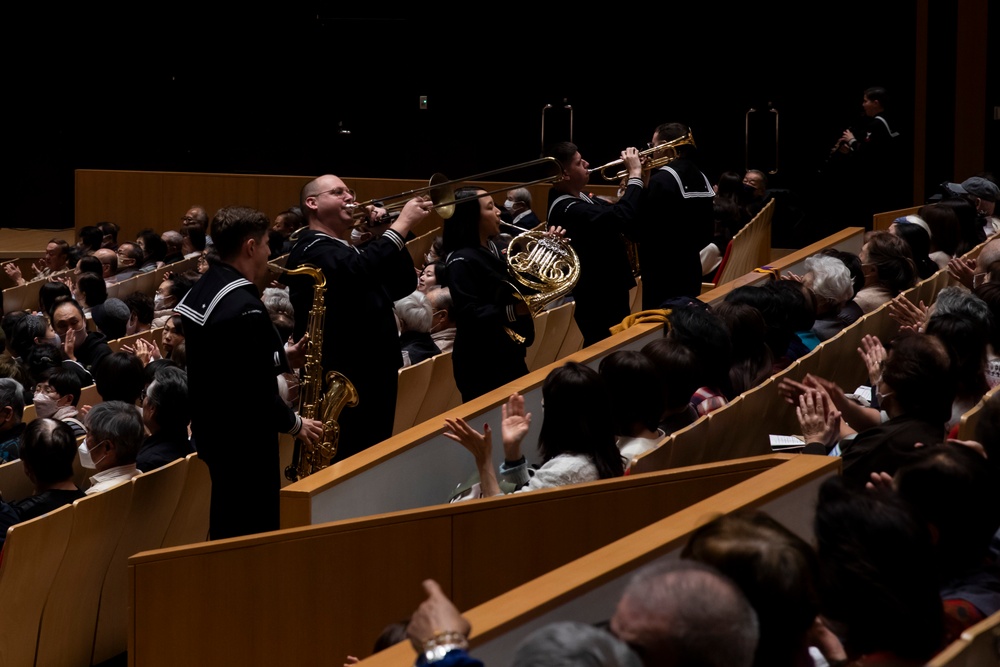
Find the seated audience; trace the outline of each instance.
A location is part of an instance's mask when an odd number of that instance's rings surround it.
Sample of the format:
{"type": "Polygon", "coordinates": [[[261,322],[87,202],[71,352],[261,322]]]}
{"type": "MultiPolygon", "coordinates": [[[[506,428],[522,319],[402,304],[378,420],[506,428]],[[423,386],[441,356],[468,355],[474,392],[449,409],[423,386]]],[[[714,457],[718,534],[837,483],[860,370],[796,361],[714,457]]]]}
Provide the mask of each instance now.
{"type": "Polygon", "coordinates": [[[138,244],[130,242],[125,242],[120,244],[116,250],[118,261],[118,272],[115,276],[116,282],[121,282],[133,277],[141,272],[139,268],[143,265],[144,253],[138,244]]]}
{"type": "Polygon", "coordinates": [[[865,278],[865,287],[859,291],[854,300],[865,314],[870,313],[900,293],[916,284],[917,274],[909,246],[901,239],[887,232],[874,232],[868,238],[859,256],[861,260],[865,278]]]}
{"type": "Polygon", "coordinates": [[[151,329],[154,316],[154,299],[148,295],[141,292],[133,292],[124,298],[124,302],[129,309],[129,316],[126,326],[125,335],[131,335],[147,331],[151,329]]]}
{"type": "Polygon", "coordinates": [[[9,503],[0,501],[0,547],[2,547],[9,526],[35,518],[71,503],[86,495],[75,486],[73,465],[77,454],[76,439],[68,426],[53,419],[40,418],[27,425],[20,448],[20,454],[25,474],[34,486],[33,495],[27,498],[15,500],[9,503]]]}
{"type": "Polygon", "coordinates": [[[659,420],[658,429],[668,435],[689,425],[699,418],[699,414],[691,403],[691,396],[699,385],[699,368],[694,352],[687,347],[670,338],[663,338],[652,341],[642,348],[642,353],[651,359],[655,366],[659,380],[658,384],[663,394],[664,410],[659,420]]]}
{"type": "Polygon", "coordinates": [[[24,405],[24,387],[17,381],[10,378],[0,378],[0,463],[4,463],[18,459],[21,438],[26,426],[22,420],[24,405]]]}
{"type": "Polygon", "coordinates": [[[447,270],[444,262],[435,262],[425,266],[418,276],[417,291],[426,295],[429,291],[447,284],[447,270]]]}
{"type": "Polygon", "coordinates": [[[90,313],[94,307],[105,302],[108,297],[107,287],[103,278],[99,275],[95,273],[84,273],[77,279],[75,294],[78,302],[83,308],[85,313],[90,313]]]}
{"type": "Polygon", "coordinates": [[[164,279],[158,287],[154,297],[154,318],[152,322],[152,328],[163,327],[167,321],[173,314],[173,309],[187,293],[194,283],[184,275],[176,274],[169,274],[169,277],[164,279]]]}
{"type": "Polygon", "coordinates": [[[106,356],[94,367],[93,374],[95,384],[98,392],[104,401],[121,401],[135,406],[140,398],[145,381],[142,362],[135,355],[122,350],[106,356]]]}
{"type": "Polygon", "coordinates": [[[914,214],[896,219],[889,228],[889,232],[905,241],[911,250],[919,278],[924,280],[937,272],[940,268],[936,262],[930,258],[931,236],[930,229],[926,222],[914,214]]]}
{"type": "Polygon", "coordinates": [[[162,233],[160,237],[165,247],[165,253],[162,261],[164,266],[184,259],[184,254],[182,250],[183,244],[183,237],[181,233],[175,230],[169,230],[162,233]]]}
{"type": "MultiPolygon", "coordinates": [[[[843,463],[843,479],[853,487],[863,487],[873,472],[893,473],[913,456],[917,443],[929,445],[940,443],[945,436],[944,425],[950,416],[955,390],[955,383],[946,349],[936,337],[920,334],[898,337],[888,354],[874,392],[878,406],[889,416],[888,421],[863,431],[852,439],[840,441],[839,448],[843,463]]],[[[806,442],[805,453],[828,454],[838,443],[841,412],[833,407],[828,391],[809,388],[799,396],[798,413],[801,431],[806,442]]]]}
{"type": "Polygon", "coordinates": [[[696,530],[682,552],[682,557],[710,565],[731,579],[738,586],[754,609],[759,621],[760,637],[754,661],[755,667],[791,667],[810,664],[807,636],[814,625],[819,608],[818,583],[819,569],[816,553],[809,544],[763,512],[749,511],[720,517],[696,530]]]}
{"type": "Polygon", "coordinates": [[[713,309],[728,328],[733,347],[733,357],[729,372],[729,379],[734,395],[738,395],[755,387],[773,374],[773,355],[767,343],[767,324],[759,311],[750,305],[724,301],[713,309]]]}
{"type": "Polygon", "coordinates": [[[613,423],[607,410],[608,400],[607,393],[597,372],[579,363],[570,362],[550,372],[541,389],[545,413],[538,439],[538,449],[543,464],[537,469],[531,468],[522,454],[522,443],[530,429],[532,413],[525,413],[523,396],[514,393],[502,409],[502,440],[506,460],[500,469],[501,487],[492,463],[492,433],[487,423],[484,433],[476,432],[462,418],[446,419],[446,436],[467,448],[474,456],[480,477],[481,495],[489,497],[512,491],[525,491],[622,476],[624,472],[623,460],[617,447],[613,423]]]}
{"type": "Polygon", "coordinates": [[[136,243],[143,253],[143,258],[139,264],[139,273],[143,273],[155,270],[163,265],[163,261],[167,250],[166,246],[159,234],[153,230],[148,228],[139,232],[136,238],[136,243]]]}
{"type": "Polygon", "coordinates": [[[924,573],[936,581],[944,603],[945,621],[949,642],[957,639],[962,631],[1000,610],[1000,564],[991,561],[989,550],[990,544],[1000,525],[1000,501],[995,473],[982,455],[968,447],[952,443],[934,447],[927,447],[918,451],[911,462],[899,469],[893,479],[892,486],[898,496],[909,504],[918,520],[928,527],[932,537],[933,572],[924,573]]]}
{"type": "Polygon", "coordinates": [[[92,484],[85,492],[89,494],[101,492],[128,481],[140,474],[135,462],[138,449],[144,437],[142,418],[134,405],[118,401],[105,401],[91,408],[86,416],[87,437],[78,449],[81,465],[85,468],[98,471],[90,479],[92,484]]]}
{"type": "MultiPolygon", "coordinates": [[[[70,246],[65,240],[53,238],[47,245],[44,256],[32,265],[34,275],[29,279],[33,281],[44,279],[69,269],[70,246]]],[[[24,285],[29,281],[22,276],[22,271],[11,261],[3,266],[9,277],[18,285],[24,285]]]]}
{"type": "Polygon", "coordinates": [[[69,286],[64,283],[57,280],[52,280],[42,284],[39,290],[39,310],[37,314],[43,315],[51,320],[52,316],[52,311],[57,302],[70,298],[72,298],[72,292],[69,286]]]}
{"type": "Polygon", "coordinates": [[[820,612],[834,634],[841,639],[847,658],[861,664],[922,665],[942,648],[944,636],[942,603],[936,583],[930,574],[934,570],[930,534],[905,505],[891,494],[873,493],[862,488],[851,489],[840,478],[832,477],[822,485],[815,520],[815,528],[820,566],[820,612]]]}
{"type": "Polygon", "coordinates": [[[952,209],[936,204],[928,204],[919,209],[917,217],[925,221],[930,230],[931,240],[931,249],[930,258],[941,268],[946,268],[950,260],[955,256],[961,240],[961,231],[958,216],[952,209]]]}
{"type": "Polygon", "coordinates": [[[185,259],[199,257],[205,249],[206,245],[206,233],[204,229],[199,227],[190,227],[184,226],[180,231],[182,238],[182,252],[185,259]]]}
{"type": "Polygon", "coordinates": [[[426,296],[432,310],[432,316],[430,332],[433,341],[441,353],[448,352],[453,349],[457,325],[453,317],[453,310],[454,306],[449,287],[439,287],[428,292],[426,296]]]}
{"type": "Polygon", "coordinates": [[[92,308],[90,312],[90,317],[98,331],[105,335],[109,341],[124,337],[127,332],[127,325],[131,315],[130,309],[122,300],[115,298],[108,298],[102,303],[92,308]]]}
{"type": "Polygon", "coordinates": [[[178,368],[166,367],[156,372],[155,379],[147,387],[144,394],[142,417],[149,434],[140,447],[136,459],[137,468],[143,472],[148,472],[189,454],[194,451],[188,436],[188,429],[190,421],[186,372],[178,368]]]}
{"type": "Polygon", "coordinates": [[[610,410],[615,426],[617,444],[628,469],[639,456],[656,448],[664,439],[665,433],[657,427],[664,410],[664,393],[652,389],[659,386],[660,381],[656,365],[649,357],[641,352],[629,350],[619,350],[602,359],[599,366],[599,373],[608,393],[609,403],[606,409],[610,410]]]}
{"type": "Polygon", "coordinates": [[[439,350],[431,336],[430,331],[433,317],[431,306],[424,295],[419,292],[415,292],[395,302],[394,309],[400,333],[399,342],[401,347],[404,367],[416,364],[438,354],[439,350]]]}
{"type": "Polygon", "coordinates": [[[698,366],[699,387],[689,399],[700,417],[727,404],[732,391],[729,382],[729,372],[732,356],[732,345],[726,326],[720,319],[701,304],[695,305],[674,307],[669,317],[669,330],[665,330],[665,337],[670,338],[689,348],[694,353],[698,366]]]}
{"type": "Polygon", "coordinates": [[[33,400],[37,417],[54,419],[67,424],[72,430],[75,437],[82,437],[86,432],[84,425],[79,418],[79,412],[77,408],[81,396],[82,386],[80,376],[74,371],[64,368],[58,368],[50,372],[47,377],[36,384],[33,400]]]}
{"type": "Polygon", "coordinates": [[[992,236],[1000,230],[1000,219],[996,215],[996,203],[1000,195],[1000,187],[994,182],[980,176],[972,176],[961,183],[971,201],[975,207],[986,237],[992,236]]]}
{"type": "Polygon", "coordinates": [[[86,326],[86,318],[79,304],[71,299],[57,303],[54,307],[52,313],[52,326],[63,342],[64,351],[68,359],[77,363],[89,372],[105,356],[111,353],[106,336],[98,331],[88,332],[86,326]]]}
{"type": "Polygon", "coordinates": [[[581,622],[564,621],[550,623],[534,631],[518,644],[511,663],[511,667],[573,667],[577,666],[612,667],[639,667],[643,664],[639,656],[626,644],[605,630],[581,622]]]}
{"type": "Polygon", "coordinates": [[[97,224],[103,233],[102,242],[102,248],[114,250],[117,248],[118,242],[117,238],[120,227],[118,224],[106,221],[97,224]]]}
{"type": "Polygon", "coordinates": [[[734,583],[710,566],[690,561],[661,560],[645,567],[634,575],[622,594],[610,623],[612,633],[639,653],[647,666],[697,665],[707,667],[749,667],[753,664],[759,633],[758,619],[754,609],[734,583]]]}
{"type": "Polygon", "coordinates": [[[848,305],[858,308],[852,301],[855,295],[849,269],[841,260],[827,255],[818,254],[805,259],[805,273],[801,280],[816,296],[816,318],[812,330],[819,340],[828,340],[852,323],[861,315],[860,309],[855,313],[843,312],[848,305]]]}

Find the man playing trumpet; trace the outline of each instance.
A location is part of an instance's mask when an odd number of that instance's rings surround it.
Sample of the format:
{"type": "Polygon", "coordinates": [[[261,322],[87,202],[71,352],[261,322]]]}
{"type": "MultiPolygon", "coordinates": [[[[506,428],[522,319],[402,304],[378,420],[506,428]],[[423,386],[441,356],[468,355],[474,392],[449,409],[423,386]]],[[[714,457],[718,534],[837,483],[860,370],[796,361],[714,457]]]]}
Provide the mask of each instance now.
{"type": "Polygon", "coordinates": [[[587,346],[610,336],[609,329],[630,314],[629,290],[636,285],[621,232],[631,235],[633,222],[637,219],[639,203],[643,188],[642,167],[637,149],[629,147],[620,154],[629,178],[624,192],[615,205],[589,196],[582,191],[589,179],[589,164],[581,156],[575,144],[563,142],[551,147],[547,154],[559,161],[563,169],[563,180],[554,184],[549,192],[548,225],[564,227],[580,260],[580,280],[572,292],[576,303],[574,316],[587,346]]]}

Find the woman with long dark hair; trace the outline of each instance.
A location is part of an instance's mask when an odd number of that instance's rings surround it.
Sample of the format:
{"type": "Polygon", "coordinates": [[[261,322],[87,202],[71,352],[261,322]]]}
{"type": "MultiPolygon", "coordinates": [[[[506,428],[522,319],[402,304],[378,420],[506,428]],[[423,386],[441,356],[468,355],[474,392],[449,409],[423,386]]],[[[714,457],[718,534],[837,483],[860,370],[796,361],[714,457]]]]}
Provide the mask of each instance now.
{"type": "Polygon", "coordinates": [[[453,353],[454,376],[463,400],[468,401],[526,374],[525,352],[534,340],[534,328],[531,313],[510,284],[506,264],[491,238],[499,234],[500,213],[490,196],[481,196],[485,191],[478,188],[462,188],[457,191],[455,213],[444,222],[443,241],[447,271],[447,284],[454,302],[454,312],[457,329],[453,353]]]}
{"type": "Polygon", "coordinates": [[[550,373],[542,387],[544,417],[538,440],[538,451],[541,457],[541,467],[530,469],[520,447],[531,426],[531,413],[524,412],[524,398],[515,392],[502,409],[502,438],[506,462],[501,466],[499,482],[492,461],[492,433],[487,423],[482,434],[472,428],[461,418],[444,420],[451,431],[444,434],[465,447],[475,456],[483,496],[494,496],[506,492],[548,488],[624,475],[624,461],[616,444],[615,427],[608,405],[609,401],[602,379],[596,371],[579,363],[570,362],[550,373]]]}

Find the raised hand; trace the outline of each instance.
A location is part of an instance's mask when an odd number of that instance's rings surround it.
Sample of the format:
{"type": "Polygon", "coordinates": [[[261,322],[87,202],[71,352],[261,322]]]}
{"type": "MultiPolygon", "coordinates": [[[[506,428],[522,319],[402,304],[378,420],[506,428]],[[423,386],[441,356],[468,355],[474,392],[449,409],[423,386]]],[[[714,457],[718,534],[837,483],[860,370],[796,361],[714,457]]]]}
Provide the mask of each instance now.
{"type": "Polygon", "coordinates": [[[488,424],[484,424],[484,431],[481,433],[472,428],[464,419],[460,418],[445,418],[445,425],[452,430],[444,432],[445,437],[457,442],[467,449],[475,457],[478,466],[492,466],[492,433],[488,424]]]}
{"type": "Polygon", "coordinates": [[[861,341],[861,345],[858,349],[859,354],[866,365],[868,372],[871,386],[876,386],[881,379],[884,362],[887,357],[887,352],[879,339],[875,336],[869,335],[865,335],[861,341]]]}
{"type": "Polygon", "coordinates": [[[801,395],[799,399],[799,405],[796,410],[803,437],[807,443],[818,442],[828,447],[832,446],[836,440],[840,430],[841,413],[830,406],[826,393],[820,390],[810,389],[801,395]]]}
{"type": "Polygon", "coordinates": [[[501,428],[502,438],[506,459],[510,461],[521,459],[521,444],[530,429],[531,421],[531,413],[526,413],[524,406],[524,397],[515,392],[502,407],[502,417],[501,428]]]}

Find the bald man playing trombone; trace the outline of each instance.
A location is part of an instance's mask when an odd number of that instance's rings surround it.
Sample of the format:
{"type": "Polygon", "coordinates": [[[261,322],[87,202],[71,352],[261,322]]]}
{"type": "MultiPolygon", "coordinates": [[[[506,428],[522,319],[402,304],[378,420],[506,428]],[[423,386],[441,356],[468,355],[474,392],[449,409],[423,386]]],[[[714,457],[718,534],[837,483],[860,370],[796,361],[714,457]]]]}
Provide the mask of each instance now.
{"type": "MultiPolygon", "coordinates": [[[[337,175],[324,175],[307,183],[300,192],[300,204],[308,225],[295,241],[286,264],[288,270],[309,264],[321,270],[326,278],[325,309],[322,356],[324,374],[333,370],[341,372],[353,383],[358,392],[358,406],[345,408],[338,419],[341,430],[336,460],[341,460],[391,436],[395,411],[398,370],[403,364],[392,304],[415,290],[417,273],[403,241],[413,226],[427,216],[432,207],[431,199],[416,197],[408,201],[385,232],[360,248],[351,245],[351,233],[358,223],[358,209],[352,192],[337,175]]],[[[295,311],[295,340],[306,332],[314,292],[312,279],[306,276],[284,275],[295,311]]]]}

